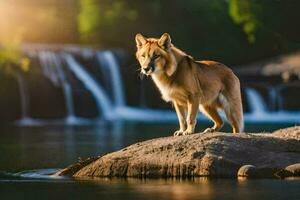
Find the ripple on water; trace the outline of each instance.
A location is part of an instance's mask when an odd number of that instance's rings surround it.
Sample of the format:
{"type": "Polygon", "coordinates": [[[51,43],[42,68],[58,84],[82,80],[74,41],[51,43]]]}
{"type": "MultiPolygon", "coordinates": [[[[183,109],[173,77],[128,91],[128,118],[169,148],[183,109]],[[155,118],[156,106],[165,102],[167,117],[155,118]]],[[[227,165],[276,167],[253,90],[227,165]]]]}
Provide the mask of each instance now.
{"type": "Polygon", "coordinates": [[[52,175],[54,174],[60,170],[61,169],[54,168],[50,168],[48,169],[42,169],[28,170],[15,173],[7,172],[3,172],[5,171],[0,172],[0,182],[1,182],[28,181],[32,182],[39,181],[58,181],[64,180],[62,181],[70,180],[70,179],[66,177],[52,175]]]}

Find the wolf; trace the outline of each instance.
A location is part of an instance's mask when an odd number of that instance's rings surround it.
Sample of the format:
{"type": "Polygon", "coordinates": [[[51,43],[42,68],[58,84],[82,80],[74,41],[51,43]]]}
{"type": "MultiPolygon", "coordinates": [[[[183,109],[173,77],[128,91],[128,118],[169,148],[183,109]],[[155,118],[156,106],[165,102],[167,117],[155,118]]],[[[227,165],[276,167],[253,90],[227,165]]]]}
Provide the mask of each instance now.
{"type": "Polygon", "coordinates": [[[192,57],[173,45],[169,34],[165,33],[159,38],[147,38],[138,32],[135,37],[137,49],[136,57],[140,65],[141,73],[151,77],[159,90],[163,99],[167,102],[171,102],[175,108],[179,121],[180,129],[174,132],[174,136],[187,135],[194,133],[196,124],[196,117],[199,110],[210,119],[214,122],[213,127],[208,128],[203,132],[214,132],[220,130],[223,125],[223,121],[218,112],[219,109],[223,110],[230,125],[233,133],[238,133],[243,131],[244,124],[243,117],[243,112],[241,96],[240,81],[230,68],[221,63],[207,60],[201,61],[197,61],[192,57]]]}

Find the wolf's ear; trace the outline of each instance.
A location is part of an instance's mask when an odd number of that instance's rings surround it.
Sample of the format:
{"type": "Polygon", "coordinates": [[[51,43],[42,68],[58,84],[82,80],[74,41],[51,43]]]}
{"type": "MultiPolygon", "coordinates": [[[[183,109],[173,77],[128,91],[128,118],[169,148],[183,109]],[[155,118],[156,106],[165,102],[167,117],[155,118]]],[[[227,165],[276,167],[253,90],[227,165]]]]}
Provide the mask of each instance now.
{"type": "Polygon", "coordinates": [[[146,39],[142,34],[138,33],[138,35],[137,33],[135,37],[136,43],[136,45],[138,49],[142,47],[147,41],[146,39]]]}
{"type": "Polygon", "coordinates": [[[163,47],[162,48],[167,50],[168,49],[171,47],[171,38],[169,34],[168,33],[164,33],[160,38],[158,41],[159,46],[163,47]]]}

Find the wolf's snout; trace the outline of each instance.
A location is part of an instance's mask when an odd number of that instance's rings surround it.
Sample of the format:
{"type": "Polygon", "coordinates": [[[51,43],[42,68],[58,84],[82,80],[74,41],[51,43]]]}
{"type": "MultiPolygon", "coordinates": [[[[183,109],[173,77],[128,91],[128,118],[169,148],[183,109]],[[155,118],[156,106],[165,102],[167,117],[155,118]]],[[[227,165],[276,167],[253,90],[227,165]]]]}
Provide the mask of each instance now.
{"type": "Polygon", "coordinates": [[[143,72],[147,75],[150,75],[154,70],[154,65],[148,65],[147,67],[143,68],[143,72]]]}
{"type": "Polygon", "coordinates": [[[149,72],[152,68],[151,66],[146,66],[148,67],[144,68],[145,72],[149,72]]]}

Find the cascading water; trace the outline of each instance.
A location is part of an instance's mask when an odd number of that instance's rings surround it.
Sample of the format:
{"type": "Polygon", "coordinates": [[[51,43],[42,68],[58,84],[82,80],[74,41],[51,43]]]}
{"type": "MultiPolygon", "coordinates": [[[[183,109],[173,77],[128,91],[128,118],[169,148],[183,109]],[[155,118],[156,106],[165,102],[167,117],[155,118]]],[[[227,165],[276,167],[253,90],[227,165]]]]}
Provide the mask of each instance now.
{"type": "Polygon", "coordinates": [[[251,114],[256,115],[254,116],[260,117],[264,115],[267,111],[267,108],[263,99],[261,95],[255,90],[251,88],[246,88],[245,91],[247,96],[250,109],[251,114]]]}
{"type": "Polygon", "coordinates": [[[111,51],[98,51],[96,54],[98,62],[101,64],[103,70],[103,68],[110,76],[110,78],[112,86],[114,99],[114,105],[120,107],[124,106],[125,104],[125,100],[123,91],[123,82],[122,80],[120,71],[119,66],[116,59],[114,55],[111,51]]]}
{"type": "Polygon", "coordinates": [[[270,86],[272,87],[268,87],[268,92],[270,100],[270,109],[268,110],[273,111],[274,111],[277,109],[277,105],[278,99],[277,101],[278,97],[277,99],[278,94],[277,89],[278,88],[274,87],[270,86]]]}
{"type": "Polygon", "coordinates": [[[277,88],[274,89],[269,92],[270,98],[271,98],[271,102],[276,103],[277,100],[278,102],[278,108],[280,109],[276,110],[268,111],[267,106],[263,98],[259,92],[252,88],[246,88],[245,90],[247,98],[247,101],[250,108],[250,113],[244,113],[245,117],[245,121],[250,122],[272,122],[272,123],[276,122],[295,123],[299,123],[300,121],[300,112],[287,112],[282,110],[281,108],[282,103],[282,99],[280,94],[278,94],[279,89],[277,88]]]}
{"type": "Polygon", "coordinates": [[[279,111],[283,111],[284,104],[283,99],[281,92],[281,91],[283,88],[283,86],[279,87],[276,89],[276,90],[278,105],[278,109],[279,111]]]}
{"type": "Polygon", "coordinates": [[[57,66],[54,64],[55,56],[51,56],[55,53],[47,51],[46,51],[42,51],[38,53],[38,57],[40,62],[43,73],[43,75],[49,79],[52,83],[54,85],[57,87],[61,86],[61,81],[59,78],[57,70],[57,66]]]}
{"type": "MultiPolygon", "coordinates": [[[[98,51],[87,49],[78,48],[76,49],[70,49],[62,50],[58,52],[50,50],[37,50],[35,54],[38,56],[44,76],[52,82],[54,86],[62,88],[64,94],[67,113],[66,117],[63,123],[70,124],[82,124],[83,120],[87,123],[91,123],[95,122],[94,120],[83,119],[75,116],[74,110],[73,89],[70,80],[66,77],[65,73],[70,72],[75,75],[75,78],[81,82],[89,92],[95,100],[99,115],[98,119],[113,120],[124,120],[150,122],[163,122],[170,121],[177,122],[176,113],[172,110],[162,110],[138,107],[133,107],[127,106],[124,93],[122,77],[118,63],[112,51],[98,51]],[[78,62],[72,53],[79,53],[85,59],[96,59],[100,64],[102,72],[109,80],[108,84],[112,91],[112,98],[109,97],[108,92],[94,76],[87,70],[85,66],[78,62]]],[[[267,104],[261,94],[253,88],[245,88],[247,101],[250,108],[250,112],[245,114],[245,121],[254,122],[284,122],[300,122],[300,113],[294,112],[285,112],[281,110],[282,100],[280,93],[280,87],[270,87],[268,95],[270,102],[267,104]],[[266,108],[268,104],[270,109],[266,108]]],[[[24,80],[16,75],[20,88],[20,94],[22,97],[22,120],[18,120],[20,125],[35,125],[29,115],[29,98],[24,80]]],[[[201,115],[197,115],[199,120],[208,120],[201,115]]],[[[49,123],[49,121],[45,121],[34,119],[37,122],[49,123]]],[[[55,123],[61,123],[61,120],[56,120],[55,123]]]]}
{"type": "Polygon", "coordinates": [[[15,72],[14,76],[15,76],[19,86],[20,97],[21,103],[21,119],[16,122],[19,125],[34,125],[35,123],[35,121],[31,118],[29,116],[29,101],[28,88],[26,83],[24,79],[20,73],[19,72],[15,72]]]}
{"type": "MultiPolygon", "coordinates": [[[[72,87],[66,78],[63,68],[62,59],[60,55],[54,52],[50,51],[37,51],[34,55],[31,51],[31,57],[36,57],[39,59],[42,70],[44,76],[49,79],[54,86],[62,88],[64,95],[67,114],[65,120],[64,118],[63,124],[75,125],[78,124],[88,124],[92,123],[89,120],[75,116],[74,111],[74,107],[72,91],[72,87]]],[[[63,122],[59,120],[52,120],[34,119],[29,116],[29,100],[28,89],[26,83],[24,79],[20,73],[15,73],[15,76],[18,82],[20,90],[21,102],[21,108],[22,110],[21,115],[21,119],[16,122],[18,125],[25,126],[37,126],[41,125],[54,123],[55,124],[59,124],[63,122]]]]}
{"type": "Polygon", "coordinates": [[[79,64],[71,54],[66,53],[62,55],[64,58],[69,68],[75,75],[85,86],[87,90],[89,90],[96,100],[97,105],[99,114],[99,117],[101,113],[104,118],[105,119],[111,119],[115,118],[115,115],[113,107],[105,91],[89,74],[84,68],[84,67],[79,64]]]}
{"type": "Polygon", "coordinates": [[[76,123],[77,119],[74,113],[74,105],[72,95],[72,88],[68,81],[66,79],[62,66],[61,58],[54,53],[51,53],[50,56],[50,60],[52,60],[54,65],[55,66],[58,73],[58,77],[61,83],[61,86],[63,89],[65,100],[66,103],[65,104],[67,109],[67,115],[66,119],[67,123],[76,123]]]}
{"type": "Polygon", "coordinates": [[[86,123],[84,122],[86,121],[81,118],[75,116],[74,111],[74,104],[72,94],[72,87],[66,78],[66,77],[63,70],[62,60],[59,54],[49,51],[41,51],[38,55],[44,75],[57,87],[61,87],[63,91],[64,95],[67,114],[65,121],[68,124],[77,124],[86,123]]]}

